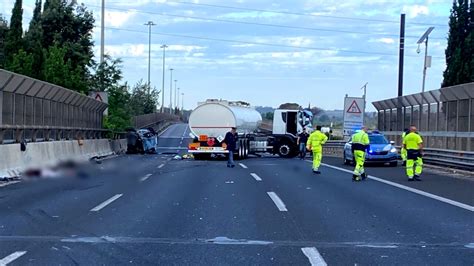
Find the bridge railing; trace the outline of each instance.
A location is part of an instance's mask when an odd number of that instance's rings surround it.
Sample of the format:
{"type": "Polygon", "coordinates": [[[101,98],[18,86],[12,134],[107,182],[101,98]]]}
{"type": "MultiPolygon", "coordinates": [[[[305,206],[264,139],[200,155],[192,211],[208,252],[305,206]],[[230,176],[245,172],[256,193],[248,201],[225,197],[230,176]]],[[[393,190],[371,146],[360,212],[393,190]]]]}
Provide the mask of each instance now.
{"type": "Polygon", "coordinates": [[[152,114],[147,114],[133,117],[132,119],[132,123],[136,129],[137,128],[151,127],[153,126],[161,123],[166,121],[175,122],[180,120],[179,116],[173,115],[174,114],[162,113],[150,113],[152,114]]]}
{"type": "Polygon", "coordinates": [[[103,112],[107,108],[107,104],[101,102],[81,94],[59,86],[0,69],[0,143],[19,142],[23,139],[28,141],[51,140],[82,138],[102,138],[106,132],[103,128],[103,112]]]}
{"type": "MultiPolygon", "coordinates": [[[[424,148],[423,161],[429,164],[443,166],[448,167],[452,167],[465,170],[474,170],[474,152],[442,149],[432,148],[424,148]]],[[[346,142],[342,141],[328,141],[323,147],[324,154],[327,155],[343,158],[344,146],[346,142]]],[[[400,145],[396,148],[400,151],[400,145]]]]}

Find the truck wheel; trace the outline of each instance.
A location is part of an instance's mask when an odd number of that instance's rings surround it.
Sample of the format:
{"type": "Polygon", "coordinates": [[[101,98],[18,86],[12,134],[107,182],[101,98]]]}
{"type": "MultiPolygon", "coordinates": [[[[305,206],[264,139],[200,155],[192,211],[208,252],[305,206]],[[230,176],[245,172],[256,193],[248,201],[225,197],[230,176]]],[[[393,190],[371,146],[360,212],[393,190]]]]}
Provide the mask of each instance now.
{"type": "Polygon", "coordinates": [[[285,158],[289,158],[291,157],[293,152],[292,151],[290,145],[286,143],[284,143],[279,146],[278,151],[279,156],[285,158]]]}
{"type": "Polygon", "coordinates": [[[248,140],[244,140],[244,158],[248,158],[249,152],[250,147],[249,142],[248,140]]]}
{"type": "Polygon", "coordinates": [[[243,141],[241,140],[239,140],[238,145],[238,150],[237,159],[242,160],[240,159],[244,159],[244,148],[243,141]]]}

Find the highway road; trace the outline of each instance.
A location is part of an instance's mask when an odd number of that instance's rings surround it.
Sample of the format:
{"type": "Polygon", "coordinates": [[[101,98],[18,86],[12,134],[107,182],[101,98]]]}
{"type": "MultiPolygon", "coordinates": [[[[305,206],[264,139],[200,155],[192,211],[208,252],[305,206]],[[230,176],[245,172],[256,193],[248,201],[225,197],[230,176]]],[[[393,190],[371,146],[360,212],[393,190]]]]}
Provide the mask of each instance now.
{"type": "Polygon", "coordinates": [[[340,159],[325,157],[321,175],[313,175],[308,161],[267,156],[240,161],[236,168],[227,168],[225,161],[172,160],[173,153],[183,153],[189,140],[187,125],[172,125],[160,136],[160,155],[128,155],[106,160],[101,164],[82,165],[82,177],[64,177],[21,182],[0,188],[0,264],[23,265],[468,265],[474,265],[474,242],[473,181],[448,177],[433,173],[425,175],[423,182],[406,183],[402,168],[380,167],[369,167],[370,180],[354,183],[340,159]]]}

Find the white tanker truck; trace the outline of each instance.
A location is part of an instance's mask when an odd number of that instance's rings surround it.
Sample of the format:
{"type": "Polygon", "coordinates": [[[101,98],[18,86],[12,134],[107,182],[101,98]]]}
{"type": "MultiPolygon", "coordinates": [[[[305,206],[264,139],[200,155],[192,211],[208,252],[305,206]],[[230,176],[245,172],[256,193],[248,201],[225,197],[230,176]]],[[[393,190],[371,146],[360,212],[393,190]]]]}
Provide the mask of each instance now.
{"type": "Polygon", "coordinates": [[[272,133],[266,133],[258,129],[262,121],[261,114],[244,102],[233,102],[218,100],[209,100],[200,104],[194,109],[189,118],[189,125],[193,142],[189,144],[188,152],[194,154],[195,159],[204,159],[208,158],[213,154],[224,154],[228,153],[223,142],[226,134],[232,127],[236,127],[239,136],[236,155],[241,159],[247,158],[249,154],[266,153],[278,154],[282,157],[290,158],[298,155],[297,139],[297,135],[302,132],[304,127],[310,130],[313,116],[311,112],[304,110],[287,110],[279,109],[274,111],[273,128],[272,133]]]}

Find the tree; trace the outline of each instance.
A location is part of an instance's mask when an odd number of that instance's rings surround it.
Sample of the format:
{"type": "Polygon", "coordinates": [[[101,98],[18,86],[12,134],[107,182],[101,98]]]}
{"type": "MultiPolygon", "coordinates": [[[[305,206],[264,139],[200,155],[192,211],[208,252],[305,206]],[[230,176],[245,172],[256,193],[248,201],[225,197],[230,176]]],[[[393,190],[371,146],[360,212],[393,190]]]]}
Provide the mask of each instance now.
{"type": "Polygon", "coordinates": [[[12,14],[10,23],[10,27],[7,34],[6,38],[5,43],[6,68],[9,69],[10,64],[14,61],[14,55],[18,53],[23,47],[23,42],[22,37],[23,33],[22,24],[22,17],[23,13],[22,4],[22,0],[16,0],[14,6],[12,10],[12,14]]]}
{"type": "Polygon", "coordinates": [[[122,71],[121,67],[122,61],[121,59],[112,59],[109,55],[105,55],[102,63],[95,65],[95,74],[91,78],[90,89],[96,91],[107,91],[111,88],[117,86],[122,79],[122,71]]]}
{"type": "Polygon", "coordinates": [[[112,130],[114,132],[123,132],[126,128],[131,126],[131,111],[130,104],[131,96],[128,91],[128,87],[126,84],[121,86],[113,86],[109,88],[108,93],[109,100],[108,111],[108,115],[105,119],[105,127],[112,130]]]}
{"type": "Polygon", "coordinates": [[[448,45],[445,53],[446,55],[446,63],[447,67],[444,73],[443,87],[451,86],[470,82],[474,81],[472,72],[474,67],[473,62],[473,56],[472,34],[473,30],[472,21],[473,4],[469,4],[469,0],[454,0],[449,22],[449,28],[448,45]]]}
{"type": "Polygon", "coordinates": [[[5,18],[0,14],[0,68],[5,68],[5,41],[8,30],[8,24],[5,18]]]}
{"type": "Polygon", "coordinates": [[[274,114],[273,112],[267,112],[264,117],[264,118],[268,120],[272,120],[273,122],[274,114]]]}
{"type": "Polygon", "coordinates": [[[26,75],[27,76],[31,76],[33,72],[33,56],[22,49],[20,49],[17,53],[13,55],[13,60],[10,64],[8,69],[13,72],[20,74],[26,75]]]}
{"type": "Polygon", "coordinates": [[[132,89],[130,105],[133,115],[138,115],[147,114],[155,112],[158,100],[158,93],[155,88],[152,88],[148,94],[148,85],[142,81],[139,81],[132,89]]]}
{"type": "Polygon", "coordinates": [[[33,56],[33,70],[32,77],[39,79],[43,78],[42,72],[43,66],[43,58],[44,58],[42,45],[41,42],[43,35],[43,30],[41,26],[41,16],[42,0],[36,0],[35,6],[32,19],[30,22],[28,31],[25,34],[25,50],[33,56]]]}
{"type": "Polygon", "coordinates": [[[48,48],[56,45],[65,49],[64,62],[70,62],[73,72],[71,75],[80,77],[80,84],[71,88],[87,94],[88,87],[85,86],[90,78],[90,67],[94,65],[93,58],[93,50],[92,31],[94,27],[94,19],[91,13],[86,9],[84,5],[77,5],[75,0],[68,4],[69,1],[59,0],[46,0],[43,13],[41,17],[41,22],[42,36],[41,43],[42,47],[48,48]]]}
{"type": "Polygon", "coordinates": [[[322,123],[326,123],[330,121],[330,119],[328,115],[327,114],[323,114],[319,119],[320,122],[322,123]]]}
{"type": "Polygon", "coordinates": [[[43,71],[44,80],[54,84],[58,85],[86,94],[88,91],[88,83],[83,79],[82,70],[80,66],[74,66],[70,59],[66,59],[67,48],[61,47],[57,46],[59,45],[55,45],[44,51],[45,57],[43,71]]]}
{"type": "Polygon", "coordinates": [[[312,107],[309,111],[314,115],[312,116],[316,116],[319,115],[322,111],[323,113],[323,109],[316,107],[312,107]]]}

